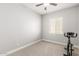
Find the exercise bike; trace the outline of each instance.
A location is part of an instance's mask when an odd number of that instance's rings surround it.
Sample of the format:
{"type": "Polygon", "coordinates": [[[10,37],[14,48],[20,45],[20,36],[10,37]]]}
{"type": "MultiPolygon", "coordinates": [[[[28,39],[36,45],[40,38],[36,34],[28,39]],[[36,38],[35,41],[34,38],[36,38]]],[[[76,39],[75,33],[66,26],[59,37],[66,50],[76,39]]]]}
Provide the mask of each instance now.
{"type": "Polygon", "coordinates": [[[72,56],[72,51],[74,51],[73,47],[72,49],[73,45],[70,40],[70,38],[76,38],[77,37],[77,33],[71,32],[66,32],[68,33],[64,33],[64,36],[68,38],[68,40],[67,47],[63,49],[67,50],[66,51],[66,55],[65,53],[64,56],[72,56]]]}

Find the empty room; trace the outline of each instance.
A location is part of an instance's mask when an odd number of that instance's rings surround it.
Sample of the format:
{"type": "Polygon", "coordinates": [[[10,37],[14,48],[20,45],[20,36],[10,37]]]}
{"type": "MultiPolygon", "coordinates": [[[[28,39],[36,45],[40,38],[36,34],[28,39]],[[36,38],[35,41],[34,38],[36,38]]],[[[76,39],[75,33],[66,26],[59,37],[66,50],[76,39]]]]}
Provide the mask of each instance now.
{"type": "Polygon", "coordinates": [[[79,32],[79,4],[77,3],[0,3],[0,56],[79,56],[79,34],[78,36],[79,32]]]}

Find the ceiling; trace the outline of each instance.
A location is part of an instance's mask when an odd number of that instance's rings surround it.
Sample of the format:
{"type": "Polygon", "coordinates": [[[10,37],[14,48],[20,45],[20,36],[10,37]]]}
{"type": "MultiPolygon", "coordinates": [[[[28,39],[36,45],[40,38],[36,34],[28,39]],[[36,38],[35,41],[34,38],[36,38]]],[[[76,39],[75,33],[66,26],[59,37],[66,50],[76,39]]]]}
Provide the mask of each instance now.
{"type": "MultiPolygon", "coordinates": [[[[75,6],[79,5],[77,4],[79,3],[56,3],[59,5],[55,6],[51,5],[47,5],[47,13],[49,13],[57,11],[65,8],[69,8],[75,6]]],[[[42,14],[46,14],[46,10],[45,12],[44,7],[46,6],[42,5],[38,7],[34,6],[40,3],[24,3],[24,7],[25,6],[31,9],[37,13],[42,14]]]]}

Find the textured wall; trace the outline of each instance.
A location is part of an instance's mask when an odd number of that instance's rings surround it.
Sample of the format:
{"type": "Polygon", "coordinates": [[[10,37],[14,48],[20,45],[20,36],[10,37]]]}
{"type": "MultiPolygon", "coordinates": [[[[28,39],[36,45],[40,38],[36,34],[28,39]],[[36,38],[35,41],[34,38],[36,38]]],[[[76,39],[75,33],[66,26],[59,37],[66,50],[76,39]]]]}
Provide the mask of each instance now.
{"type": "Polygon", "coordinates": [[[5,53],[11,50],[15,49],[28,43],[28,42],[32,42],[31,41],[40,39],[40,36],[41,32],[40,34],[41,30],[41,16],[39,14],[35,13],[27,8],[26,6],[24,9],[23,5],[19,4],[0,4],[0,54],[5,53]]]}
{"type": "MultiPolygon", "coordinates": [[[[67,41],[67,38],[64,37],[63,34],[52,34],[48,33],[50,32],[50,21],[54,19],[52,18],[59,17],[63,17],[63,32],[74,32],[79,33],[78,30],[79,32],[78,27],[79,29],[78,24],[79,24],[78,20],[79,20],[78,14],[79,16],[79,10],[78,5],[77,7],[73,7],[61,10],[48,14],[43,16],[43,37],[41,38],[45,39],[59,42],[64,43],[68,42],[67,41]]],[[[77,39],[74,40],[73,38],[72,41],[74,44],[79,45],[78,42],[79,44],[79,40],[77,39]]]]}

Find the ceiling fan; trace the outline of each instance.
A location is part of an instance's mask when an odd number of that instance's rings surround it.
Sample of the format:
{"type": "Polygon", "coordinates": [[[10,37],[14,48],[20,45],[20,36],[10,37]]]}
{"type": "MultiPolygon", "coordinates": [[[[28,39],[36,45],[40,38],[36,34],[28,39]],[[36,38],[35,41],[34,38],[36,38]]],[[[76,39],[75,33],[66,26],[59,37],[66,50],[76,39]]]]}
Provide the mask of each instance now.
{"type": "Polygon", "coordinates": [[[34,6],[39,7],[43,5],[44,7],[45,5],[44,10],[47,10],[47,6],[50,5],[55,6],[59,5],[56,3],[41,3],[34,6]]]}
{"type": "Polygon", "coordinates": [[[41,4],[37,4],[36,7],[38,7],[42,5],[46,5],[44,6],[49,5],[57,6],[57,3],[39,3],[41,4]]]}

